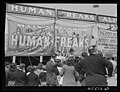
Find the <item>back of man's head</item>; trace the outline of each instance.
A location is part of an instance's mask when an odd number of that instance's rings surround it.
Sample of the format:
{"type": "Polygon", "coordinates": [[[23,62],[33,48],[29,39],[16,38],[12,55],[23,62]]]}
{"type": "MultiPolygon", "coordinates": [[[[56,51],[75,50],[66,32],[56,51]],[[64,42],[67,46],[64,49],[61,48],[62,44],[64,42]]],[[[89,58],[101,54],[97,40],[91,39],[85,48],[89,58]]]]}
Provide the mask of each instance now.
{"type": "Polygon", "coordinates": [[[96,45],[93,45],[89,47],[88,50],[89,54],[91,55],[92,54],[96,54],[96,45]]]}
{"type": "Polygon", "coordinates": [[[87,57],[88,55],[88,53],[86,52],[84,52],[80,55],[83,57],[87,57]]]}
{"type": "Polygon", "coordinates": [[[54,58],[58,55],[54,53],[50,56],[53,58],[54,58]]]}

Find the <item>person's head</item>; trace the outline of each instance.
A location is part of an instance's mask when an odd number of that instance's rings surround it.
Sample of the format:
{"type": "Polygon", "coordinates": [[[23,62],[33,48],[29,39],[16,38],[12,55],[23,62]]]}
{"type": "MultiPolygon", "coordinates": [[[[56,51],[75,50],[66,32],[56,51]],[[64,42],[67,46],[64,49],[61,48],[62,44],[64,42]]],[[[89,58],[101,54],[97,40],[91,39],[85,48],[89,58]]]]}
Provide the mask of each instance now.
{"type": "Polygon", "coordinates": [[[84,52],[80,55],[84,58],[88,56],[88,53],[86,52],[84,52]]]}
{"type": "Polygon", "coordinates": [[[19,69],[24,70],[25,69],[25,65],[26,64],[22,63],[19,65],[19,69]]]}
{"type": "Polygon", "coordinates": [[[75,57],[70,57],[66,60],[66,64],[69,66],[74,66],[75,65],[74,58],[75,57]]]}
{"type": "Polygon", "coordinates": [[[27,68],[27,72],[30,72],[31,70],[31,66],[30,64],[27,68]]]}
{"type": "Polygon", "coordinates": [[[16,64],[15,63],[11,63],[10,66],[9,70],[11,71],[15,71],[16,69],[16,64]]]}
{"type": "Polygon", "coordinates": [[[101,51],[98,51],[97,55],[101,57],[103,57],[103,55],[101,51]]]}
{"type": "Polygon", "coordinates": [[[52,58],[55,62],[55,59],[57,55],[58,54],[53,53],[51,56],[51,60],[52,58]]]}
{"type": "Polygon", "coordinates": [[[35,67],[33,66],[31,66],[31,72],[34,72],[35,71],[35,67]]]}
{"type": "Polygon", "coordinates": [[[10,65],[10,62],[6,61],[5,62],[5,66],[8,65],[10,65]]]}
{"type": "Polygon", "coordinates": [[[68,52],[73,53],[74,52],[73,48],[70,48],[70,51],[68,52]]]}
{"type": "Polygon", "coordinates": [[[36,66],[36,69],[43,69],[43,65],[44,64],[40,63],[36,66]]]}
{"type": "Polygon", "coordinates": [[[95,54],[96,54],[96,45],[93,45],[89,47],[88,50],[88,51],[90,55],[95,54]]]}
{"type": "Polygon", "coordinates": [[[61,54],[59,50],[57,50],[56,53],[58,56],[61,54]]]}
{"type": "Polygon", "coordinates": [[[61,58],[58,56],[56,56],[55,61],[56,63],[60,63],[61,62],[61,58]]]}
{"type": "Polygon", "coordinates": [[[111,60],[112,58],[112,54],[110,53],[105,53],[105,57],[107,60],[111,60]]]}

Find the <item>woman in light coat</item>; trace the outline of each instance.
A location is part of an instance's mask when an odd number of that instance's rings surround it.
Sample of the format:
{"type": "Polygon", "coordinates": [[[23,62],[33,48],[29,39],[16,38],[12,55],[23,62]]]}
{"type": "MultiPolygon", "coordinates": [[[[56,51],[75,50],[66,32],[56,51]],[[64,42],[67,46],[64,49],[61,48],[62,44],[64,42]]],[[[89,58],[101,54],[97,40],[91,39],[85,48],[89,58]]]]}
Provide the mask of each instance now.
{"type": "Polygon", "coordinates": [[[79,76],[78,72],[76,70],[75,72],[74,65],[74,59],[72,58],[68,58],[68,61],[67,59],[66,64],[64,64],[60,74],[61,76],[65,76],[63,78],[62,86],[78,86],[77,83],[79,76]]]}

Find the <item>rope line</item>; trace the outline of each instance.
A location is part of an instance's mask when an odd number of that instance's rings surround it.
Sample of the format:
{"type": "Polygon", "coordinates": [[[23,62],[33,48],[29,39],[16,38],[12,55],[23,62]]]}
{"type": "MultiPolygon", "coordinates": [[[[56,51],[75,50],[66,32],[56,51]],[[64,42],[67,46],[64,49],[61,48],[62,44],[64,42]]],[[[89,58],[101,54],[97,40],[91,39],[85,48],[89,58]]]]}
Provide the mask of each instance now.
{"type": "Polygon", "coordinates": [[[35,58],[33,55],[32,57],[38,60],[39,60],[41,59],[35,58]]]}
{"type": "Polygon", "coordinates": [[[28,55],[28,57],[29,61],[31,65],[32,65],[31,61],[29,57],[28,55]]]}

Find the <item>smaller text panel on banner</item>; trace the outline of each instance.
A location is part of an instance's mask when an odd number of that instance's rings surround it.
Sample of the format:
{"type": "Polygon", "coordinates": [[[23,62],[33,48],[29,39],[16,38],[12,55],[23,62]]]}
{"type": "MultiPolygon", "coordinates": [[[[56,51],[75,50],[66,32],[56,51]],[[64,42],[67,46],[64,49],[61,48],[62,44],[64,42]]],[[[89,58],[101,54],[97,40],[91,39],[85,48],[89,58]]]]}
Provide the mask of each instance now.
{"type": "Polygon", "coordinates": [[[97,44],[98,42],[97,46],[98,44],[98,48],[101,52],[102,51],[103,54],[108,53],[112,54],[113,55],[117,55],[117,31],[111,31],[100,28],[99,27],[98,34],[98,40],[97,44]]]}

